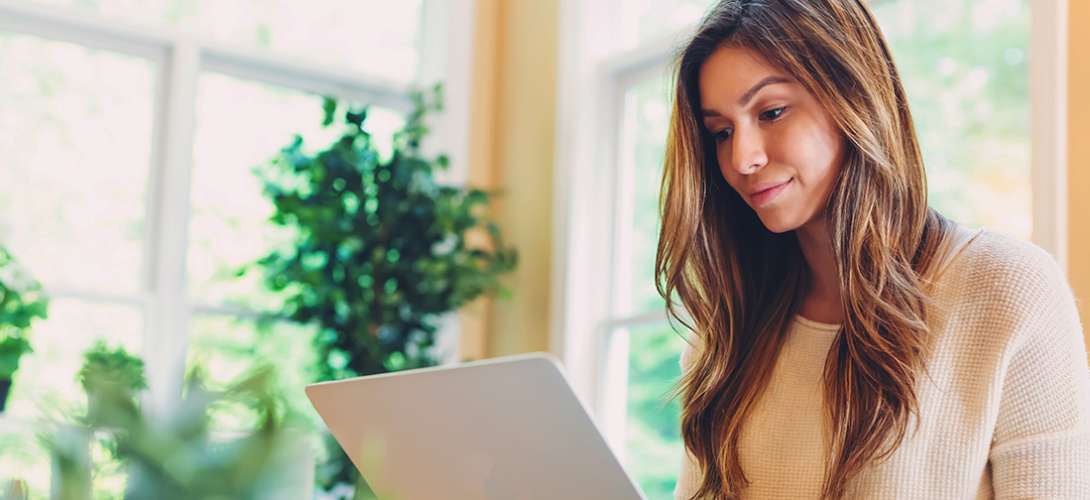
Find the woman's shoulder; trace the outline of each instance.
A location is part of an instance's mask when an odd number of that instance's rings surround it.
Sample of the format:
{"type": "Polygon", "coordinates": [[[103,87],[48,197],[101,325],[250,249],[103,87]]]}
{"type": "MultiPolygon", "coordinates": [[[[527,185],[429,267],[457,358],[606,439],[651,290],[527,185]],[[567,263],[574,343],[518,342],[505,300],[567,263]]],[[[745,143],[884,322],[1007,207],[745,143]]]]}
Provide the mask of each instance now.
{"type": "Polygon", "coordinates": [[[684,339],[684,344],[680,357],[680,364],[683,372],[687,370],[692,363],[693,359],[697,352],[703,348],[703,342],[699,335],[691,334],[684,339]]]}
{"type": "Polygon", "coordinates": [[[1070,287],[1056,259],[1044,249],[1029,241],[987,229],[979,229],[958,253],[941,278],[942,287],[954,288],[953,293],[944,294],[949,297],[958,297],[962,300],[980,301],[1003,307],[1015,307],[1021,310],[1031,309],[1057,299],[1063,299],[1071,295],[1070,287]]]}
{"type": "MultiPolygon", "coordinates": [[[[981,230],[963,249],[937,284],[932,305],[935,314],[930,318],[936,328],[936,337],[946,351],[971,360],[979,367],[1002,367],[1000,360],[1019,351],[1026,345],[1082,346],[1083,340],[1074,295],[1060,266],[1052,255],[1036,244],[1016,237],[989,230],[981,230]]],[[[1079,348],[1071,347],[1073,353],[1079,348]]]]}
{"type": "Polygon", "coordinates": [[[1052,277],[1062,276],[1058,263],[1050,253],[1034,243],[1023,239],[987,229],[974,230],[974,235],[961,252],[960,259],[960,272],[973,273],[974,277],[988,281],[992,279],[1052,277]]]}

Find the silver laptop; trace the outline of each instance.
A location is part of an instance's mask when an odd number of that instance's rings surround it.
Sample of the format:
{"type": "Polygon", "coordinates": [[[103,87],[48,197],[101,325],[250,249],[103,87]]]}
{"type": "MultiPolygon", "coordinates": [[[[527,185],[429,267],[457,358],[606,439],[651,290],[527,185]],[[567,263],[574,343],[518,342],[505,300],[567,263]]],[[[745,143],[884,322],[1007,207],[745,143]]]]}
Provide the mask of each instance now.
{"type": "Polygon", "coordinates": [[[640,500],[644,498],[624,469],[570,387],[556,358],[542,352],[458,364],[368,376],[307,386],[305,392],[331,432],[381,500],[575,500],[640,500]]]}

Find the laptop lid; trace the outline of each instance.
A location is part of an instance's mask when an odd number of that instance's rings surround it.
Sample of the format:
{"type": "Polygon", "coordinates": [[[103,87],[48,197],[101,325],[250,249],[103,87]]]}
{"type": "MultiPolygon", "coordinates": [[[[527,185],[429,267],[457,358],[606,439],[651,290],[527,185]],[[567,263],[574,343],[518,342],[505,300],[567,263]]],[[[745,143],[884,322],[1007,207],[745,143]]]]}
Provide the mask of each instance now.
{"type": "Polygon", "coordinates": [[[459,364],[402,371],[310,385],[305,388],[308,397],[350,459],[382,500],[521,500],[590,499],[643,500],[643,496],[631,480],[571,388],[555,358],[545,353],[532,353],[459,364]]]}

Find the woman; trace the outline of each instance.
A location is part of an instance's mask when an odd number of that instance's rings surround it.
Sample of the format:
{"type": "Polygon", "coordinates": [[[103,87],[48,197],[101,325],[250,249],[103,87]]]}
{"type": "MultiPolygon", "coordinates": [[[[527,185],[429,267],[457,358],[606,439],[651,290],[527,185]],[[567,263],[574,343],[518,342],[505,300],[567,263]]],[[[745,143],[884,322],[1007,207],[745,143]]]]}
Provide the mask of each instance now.
{"type": "Polygon", "coordinates": [[[723,0],[707,16],[680,56],[663,182],[662,225],[655,269],[670,313],[694,332],[682,358],[682,431],[686,451],[676,493],[678,499],[703,498],[1090,498],[1090,370],[1073,295],[1054,259],[1036,246],[986,231],[968,231],[928,207],[924,167],[901,82],[873,16],[859,0],[723,0]]]}

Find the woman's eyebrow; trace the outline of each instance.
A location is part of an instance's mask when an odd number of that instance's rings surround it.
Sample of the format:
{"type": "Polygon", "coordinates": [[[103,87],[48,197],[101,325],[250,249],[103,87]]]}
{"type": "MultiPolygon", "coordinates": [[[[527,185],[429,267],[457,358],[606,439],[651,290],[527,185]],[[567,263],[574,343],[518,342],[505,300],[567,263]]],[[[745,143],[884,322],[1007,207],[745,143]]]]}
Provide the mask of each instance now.
{"type": "Polygon", "coordinates": [[[792,83],[791,79],[781,76],[770,76],[763,79],[744,93],[738,100],[738,106],[744,106],[749,102],[760,89],[768,85],[784,83],[792,83]]]}
{"type": "MultiPolygon", "coordinates": [[[[766,77],[753,86],[743,94],[738,101],[738,106],[745,106],[754,96],[760,89],[768,85],[786,83],[792,83],[791,79],[786,77],[773,75],[766,77]]],[[[702,109],[702,117],[708,117],[721,116],[717,111],[710,109],[702,109]]]]}

